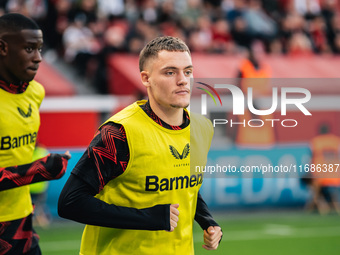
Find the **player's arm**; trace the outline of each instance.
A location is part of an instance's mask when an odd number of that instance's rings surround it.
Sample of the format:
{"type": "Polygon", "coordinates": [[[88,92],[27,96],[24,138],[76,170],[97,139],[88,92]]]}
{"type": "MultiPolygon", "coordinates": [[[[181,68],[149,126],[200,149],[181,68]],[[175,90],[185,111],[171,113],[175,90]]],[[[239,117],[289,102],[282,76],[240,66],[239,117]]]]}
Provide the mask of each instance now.
{"type": "Polygon", "coordinates": [[[64,174],[67,166],[68,160],[72,156],[67,152],[64,154],[57,154],[53,153],[46,156],[29,164],[3,168],[0,168],[0,191],[1,191],[21,186],[33,183],[49,180],[57,179],[61,178],[64,174]]]}
{"type": "Polygon", "coordinates": [[[200,193],[200,191],[198,194],[196,211],[195,216],[195,220],[201,227],[204,230],[208,229],[209,226],[219,226],[215,220],[214,221],[213,217],[210,212],[207,205],[203,199],[200,193]]]}
{"type": "Polygon", "coordinates": [[[109,204],[93,196],[100,192],[109,181],[123,173],[128,162],[129,158],[129,150],[124,129],[121,125],[114,123],[107,123],[98,131],[87,150],[79,161],[65,185],[60,195],[58,203],[58,213],[62,217],[86,224],[107,227],[130,229],[159,230],[171,230],[170,219],[170,205],[158,205],[150,208],[140,209],[117,206],[113,204],[109,204]]]}
{"type": "Polygon", "coordinates": [[[195,220],[201,227],[204,231],[203,239],[205,244],[202,247],[208,250],[216,250],[222,238],[223,233],[221,229],[214,219],[209,211],[208,207],[202,197],[200,193],[198,193],[196,212],[195,216],[195,220]]]}
{"type": "Polygon", "coordinates": [[[61,217],[76,221],[85,224],[107,227],[127,229],[152,230],[170,230],[170,205],[157,205],[150,208],[140,209],[118,206],[107,203],[94,197],[97,192],[89,185],[77,176],[73,174],[71,174],[62,191],[58,203],[58,212],[61,217]]]}

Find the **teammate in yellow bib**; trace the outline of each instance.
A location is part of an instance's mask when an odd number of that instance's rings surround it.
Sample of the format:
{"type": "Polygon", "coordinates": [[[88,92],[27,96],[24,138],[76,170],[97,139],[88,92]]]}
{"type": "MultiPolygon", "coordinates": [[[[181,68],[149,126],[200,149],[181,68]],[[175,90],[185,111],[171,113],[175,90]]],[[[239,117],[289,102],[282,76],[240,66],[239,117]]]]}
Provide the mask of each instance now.
{"type": "Polygon", "coordinates": [[[45,94],[44,88],[40,84],[33,80],[41,61],[41,50],[43,42],[42,32],[34,21],[20,14],[6,14],[0,17],[0,255],[41,254],[38,244],[38,236],[32,228],[32,213],[33,209],[28,184],[46,180],[58,179],[65,173],[68,155],[51,154],[37,161],[32,162],[32,157],[40,124],[39,108],[45,94]]]}
{"type": "Polygon", "coordinates": [[[149,99],[132,104],[106,121],[99,129],[87,150],[74,169],[61,194],[59,201],[59,214],[63,217],[87,224],[83,234],[80,253],[84,255],[91,254],[194,254],[192,228],[195,219],[204,230],[204,249],[217,249],[222,236],[221,229],[213,219],[199,192],[203,179],[203,175],[190,172],[190,162],[205,165],[213,133],[212,124],[206,119],[197,115],[190,115],[186,110],[190,100],[190,80],[193,76],[193,68],[189,50],[182,40],[171,37],[159,37],[148,43],[141,52],[140,59],[141,80],[147,89],[149,99]],[[190,148],[193,144],[200,144],[201,155],[191,155],[190,148]],[[191,125],[195,125],[195,134],[190,132],[191,125]]]}

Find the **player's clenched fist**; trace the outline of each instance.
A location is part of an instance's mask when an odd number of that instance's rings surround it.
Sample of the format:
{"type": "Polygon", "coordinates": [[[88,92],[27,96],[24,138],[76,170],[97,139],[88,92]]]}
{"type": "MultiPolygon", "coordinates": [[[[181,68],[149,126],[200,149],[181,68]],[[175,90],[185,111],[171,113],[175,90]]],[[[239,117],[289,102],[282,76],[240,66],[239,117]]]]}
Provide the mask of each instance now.
{"type": "Polygon", "coordinates": [[[204,241],[205,245],[201,246],[207,250],[216,250],[219,244],[222,237],[222,231],[220,227],[218,226],[211,226],[206,230],[204,230],[204,241]]]}
{"type": "Polygon", "coordinates": [[[179,209],[178,211],[179,204],[171,204],[170,207],[170,232],[175,231],[173,230],[177,227],[177,223],[179,218],[178,219],[179,213],[179,209]]]}
{"type": "Polygon", "coordinates": [[[45,167],[50,176],[45,175],[46,179],[58,179],[62,177],[65,173],[68,162],[68,161],[71,157],[71,156],[68,150],[64,154],[60,154],[52,153],[47,156],[46,159],[44,158],[39,161],[37,161],[45,167]]]}

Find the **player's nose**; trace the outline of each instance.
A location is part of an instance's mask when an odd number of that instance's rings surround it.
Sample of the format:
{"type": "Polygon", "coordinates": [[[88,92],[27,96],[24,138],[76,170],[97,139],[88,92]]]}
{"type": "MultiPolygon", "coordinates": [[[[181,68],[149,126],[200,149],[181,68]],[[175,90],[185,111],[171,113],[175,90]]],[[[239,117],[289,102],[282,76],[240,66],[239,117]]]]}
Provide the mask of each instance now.
{"type": "Polygon", "coordinates": [[[177,85],[181,86],[186,85],[190,82],[189,81],[188,79],[191,79],[187,77],[184,72],[179,72],[178,77],[177,85]]]}
{"type": "Polygon", "coordinates": [[[33,58],[33,62],[38,63],[40,63],[42,60],[42,55],[40,51],[39,50],[35,50],[34,53],[33,58]]]}

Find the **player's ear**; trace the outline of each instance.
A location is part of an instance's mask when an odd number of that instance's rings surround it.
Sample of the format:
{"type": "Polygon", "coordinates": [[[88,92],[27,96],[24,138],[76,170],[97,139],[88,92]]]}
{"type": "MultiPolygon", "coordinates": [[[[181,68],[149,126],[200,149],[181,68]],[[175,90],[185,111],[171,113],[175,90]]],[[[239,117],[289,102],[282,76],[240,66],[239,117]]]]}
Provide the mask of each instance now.
{"type": "Polygon", "coordinates": [[[0,54],[1,56],[5,56],[7,55],[8,47],[8,43],[4,41],[4,40],[0,38],[0,54]]]}
{"type": "Polygon", "coordinates": [[[145,71],[143,71],[140,73],[142,82],[145,87],[149,87],[150,86],[149,81],[149,72],[145,71]]]}

